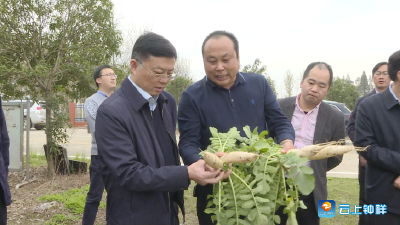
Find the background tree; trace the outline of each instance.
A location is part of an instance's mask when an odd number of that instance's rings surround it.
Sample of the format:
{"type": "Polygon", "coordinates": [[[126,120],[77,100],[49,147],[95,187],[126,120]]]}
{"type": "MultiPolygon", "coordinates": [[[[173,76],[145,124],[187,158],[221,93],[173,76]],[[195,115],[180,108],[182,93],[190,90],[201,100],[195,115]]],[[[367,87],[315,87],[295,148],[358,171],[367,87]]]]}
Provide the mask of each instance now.
{"type": "Polygon", "coordinates": [[[270,85],[272,90],[275,95],[277,95],[277,93],[275,87],[275,83],[272,79],[267,73],[267,68],[265,65],[261,65],[261,60],[258,58],[256,58],[253,64],[245,65],[242,70],[243,72],[248,73],[255,73],[263,75],[267,80],[270,85]]]}
{"type": "Polygon", "coordinates": [[[292,96],[293,88],[294,84],[293,75],[290,71],[291,70],[288,70],[285,75],[284,80],[284,84],[286,93],[286,97],[288,97],[292,96]]]}
{"type": "Polygon", "coordinates": [[[339,78],[334,78],[334,79],[326,97],[327,100],[335,101],[344,103],[350,110],[353,110],[354,108],[355,103],[360,96],[356,88],[350,80],[339,78]]]}
{"type": "Polygon", "coordinates": [[[180,100],[182,92],[186,90],[192,83],[193,85],[193,80],[189,74],[190,70],[190,65],[191,61],[188,59],[181,56],[178,56],[178,58],[175,64],[174,68],[176,76],[173,80],[170,81],[166,87],[166,90],[172,94],[176,100],[178,105],[180,100]]]}
{"type": "Polygon", "coordinates": [[[357,87],[358,92],[362,95],[364,95],[370,92],[371,91],[369,81],[368,83],[368,79],[365,73],[365,71],[363,71],[363,74],[361,76],[359,85],[357,87]]]}
{"type": "Polygon", "coordinates": [[[133,23],[130,27],[126,27],[124,28],[124,32],[122,35],[122,43],[119,48],[121,53],[122,54],[115,58],[117,65],[126,65],[128,70],[128,71],[127,75],[131,73],[130,68],[130,63],[132,52],[133,47],[138,37],[145,33],[152,32],[153,30],[153,25],[151,24],[143,24],[139,25],[133,23]]]}
{"type": "MultiPolygon", "coordinates": [[[[113,19],[113,5],[111,0],[37,0],[33,1],[23,0],[0,0],[0,80],[3,95],[10,97],[22,98],[29,94],[32,100],[36,101],[40,98],[44,98],[46,102],[46,139],[48,148],[53,155],[57,152],[59,144],[66,141],[66,132],[67,117],[66,110],[59,107],[67,95],[70,99],[80,99],[93,93],[92,86],[87,84],[93,83],[92,73],[98,65],[112,62],[112,58],[119,53],[118,49],[121,41],[120,32],[116,29],[113,19]]],[[[54,176],[53,159],[48,153],[48,171],[50,176],[54,176]]]]}
{"type": "Polygon", "coordinates": [[[372,80],[372,75],[370,76],[368,76],[368,80],[370,92],[375,88],[374,85],[373,81],[372,80]]]}
{"type": "Polygon", "coordinates": [[[351,79],[349,75],[350,74],[347,74],[346,79],[347,80],[351,81],[351,79]]]}
{"type": "Polygon", "coordinates": [[[192,83],[193,85],[193,79],[189,77],[177,76],[176,78],[170,81],[166,87],[166,91],[167,91],[173,95],[176,100],[176,101],[178,105],[183,91],[185,91],[192,83]]]}

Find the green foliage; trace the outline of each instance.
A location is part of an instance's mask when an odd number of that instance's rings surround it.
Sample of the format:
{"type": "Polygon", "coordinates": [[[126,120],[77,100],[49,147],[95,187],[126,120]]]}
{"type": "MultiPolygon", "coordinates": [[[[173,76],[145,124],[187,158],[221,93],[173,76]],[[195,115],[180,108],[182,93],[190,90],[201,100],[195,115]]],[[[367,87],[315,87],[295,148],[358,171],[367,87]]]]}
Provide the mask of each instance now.
{"type": "Polygon", "coordinates": [[[350,80],[339,78],[334,78],[334,79],[326,97],[326,100],[328,100],[340,102],[344,103],[350,110],[353,110],[354,108],[355,103],[360,96],[360,95],[357,91],[356,87],[354,86],[350,80]]]}
{"type": "MultiPolygon", "coordinates": [[[[46,100],[46,124],[47,144],[53,153],[57,151],[57,147],[68,139],[65,132],[68,123],[66,107],[60,107],[71,99],[79,99],[89,96],[93,91],[93,81],[92,74],[94,69],[99,65],[111,62],[112,57],[119,53],[119,46],[121,42],[121,36],[113,21],[113,5],[111,0],[73,0],[69,1],[61,0],[0,0],[0,83],[2,94],[6,97],[23,98],[28,95],[33,101],[46,100]]],[[[49,173],[52,169],[51,156],[48,160],[49,173]]]]}
{"type": "Polygon", "coordinates": [[[246,73],[255,73],[259,74],[264,75],[270,85],[272,90],[275,95],[277,95],[275,84],[274,80],[267,74],[267,67],[264,65],[261,66],[261,60],[258,58],[257,57],[252,65],[250,65],[250,64],[243,67],[242,71],[246,73]]]}
{"type": "MultiPolygon", "coordinates": [[[[89,190],[90,185],[87,185],[83,187],[79,189],[80,188],[75,188],[68,190],[67,191],[55,194],[43,196],[37,199],[40,201],[56,201],[64,204],[64,207],[68,209],[71,212],[77,214],[82,214],[83,212],[86,200],[87,193],[89,190]]],[[[99,207],[101,208],[105,208],[105,204],[102,200],[99,207]]]]}
{"type": "Polygon", "coordinates": [[[87,158],[86,157],[84,153],[76,153],[74,160],[79,161],[81,161],[89,163],[91,162],[91,160],[87,158]]]}
{"type": "Polygon", "coordinates": [[[363,96],[364,95],[370,92],[371,90],[369,82],[367,77],[365,73],[365,71],[363,71],[363,74],[361,76],[360,83],[357,87],[358,92],[363,96]]]}
{"type": "Polygon", "coordinates": [[[179,76],[174,79],[170,81],[166,87],[166,91],[167,91],[173,95],[178,105],[180,100],[182,92],[186,90],[192,83],[193,85],[193,79],[189,77],[188,77],[179,76]]]}
{"type": "Polygon", "coordinates": [[[247,163],[243,164],[235,163],[231,166],[224,164],[224,170],[232,169],[232,172],[228,180],[222,181],[213,186],[213,194],[212,199],[207,206],[206,213],[213,214],[212,218],[220,224],[271,224],[278,223],[281,219],[274,214],[280,206],[285,206],[284,213],[288,214],[290,220],[294,222],[296,221],[295,213],[299,207],[305,207],[299,197],[299,192],[305,195],[311,193],[314,188],[315,179],[312,175],[313,171],[310,167],[304,166],[308,159],[299,157],[293,152],[286,154],[281,154],[282,147],[274,142],[272,138],[265,139],[265,135],[269,132],[263,131],[259,135],[256,128],[252,133],[248,125],[242,129],[248,137],[241,137],[239,131],[234,127],[230,129],[227,133],[220,133],[214,128],[209,128],[213,137],[210,138],[211,142],[206,151],[213,153],[218,152],[227,152],[238,151],[249,152],[259,154],[258,159],[251,163],[247,163]],[[288,172],[288,177],[285,179],[285,172],[288,172]]]}
{"type": "Polygon", "coordinates": [[[62,214],[55,214],[51,220],[52,221],[48,221],[44,224],[49,225],[61,225],[74,224],[72,223],[81,219],[77,216],[68,215],[62,214]]]}

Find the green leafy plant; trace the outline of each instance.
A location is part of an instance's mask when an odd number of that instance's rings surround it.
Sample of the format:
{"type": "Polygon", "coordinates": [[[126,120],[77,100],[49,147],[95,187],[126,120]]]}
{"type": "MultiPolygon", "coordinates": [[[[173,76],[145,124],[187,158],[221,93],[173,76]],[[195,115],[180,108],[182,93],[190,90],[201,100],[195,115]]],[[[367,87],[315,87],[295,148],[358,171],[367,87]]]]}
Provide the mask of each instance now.
{"type": "Polygon", "coordinates": [[[254,162],[248,163],[233,163],[231,167],[225,163],[223,170],[231,169],[232,173],[228,179],[220,182],[214,186],[212,198],[207,207],[206,213],[213,214],[212,219],[220,224],[228,225],[239,224],[247,225],[269,224],[280,223],[280,217],[274,214],[279,207],[284,206],[284,213],[287,213],[289,218],[288,224],[297,224],[295,213],[299,207],[305,208],[305,206],[299,198],[299,193],[306,195],[310,194],[314,188],[315,180],[312,168],[304,165],[308,160],[307,158],[301,158],[293,152],[286,154],[281,154],[282,147],[274,142],[272,138],[264,138],[269,132],[263,131],[259,135],[256,128],[252,133],[248,125],[242,129],[246,133],[246,137],[241,137],[239,131],[234,127],[230,129],[227,133],[220,133],[214,128],[209,128],[213,137],[210,138],[211,142],[206,151],[211,153],[222,152],[227,153],[237,151],[249,152],[258,154],[260,156],[254,162]]]}

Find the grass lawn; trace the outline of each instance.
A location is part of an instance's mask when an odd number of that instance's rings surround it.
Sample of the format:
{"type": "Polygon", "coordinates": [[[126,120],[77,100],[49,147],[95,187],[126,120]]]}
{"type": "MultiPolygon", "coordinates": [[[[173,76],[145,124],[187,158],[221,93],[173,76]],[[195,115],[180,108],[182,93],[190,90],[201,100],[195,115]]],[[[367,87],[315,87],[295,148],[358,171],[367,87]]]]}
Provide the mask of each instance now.
{"type": "Polygon", "coordinates": [[[358,224],[358,216],[354,215],[339,215],[339,204],[350,204],[350,208],[352,213],[354,210],[354,205],[357,204],[358,206],[359,198],[359,188],[358,179],[344,178],[328,178],[328,200],[334,200],[336,204],[336,213],[335,217],[331,218],[321,218],[321,225],[354,225],[358,224]]]}

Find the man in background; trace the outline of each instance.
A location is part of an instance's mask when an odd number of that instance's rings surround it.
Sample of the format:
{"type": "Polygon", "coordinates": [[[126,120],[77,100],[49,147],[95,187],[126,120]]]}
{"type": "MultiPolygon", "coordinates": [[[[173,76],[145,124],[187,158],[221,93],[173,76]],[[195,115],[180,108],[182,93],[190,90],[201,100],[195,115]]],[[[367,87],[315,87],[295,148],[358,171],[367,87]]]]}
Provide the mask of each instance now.
{"type": "Polygon", "coordinates": [[[373,206],[373,214],[368,215],[368,225],[400,224],[400,160],[400,106],[399,102],[400,94],[400,50],[390,55],[387,66],[389,77],[393,82],[382,93],[371,96],[362,101],[358,107],[355,130],[355,138],[354,145],[364,147],[369,146],[367,150],[359,154],[367,160],[365,187],[366,201],[373,206]]]}
{"type": "Polygon", "coordinates": [[[87,196],[82,221],[82,225],[93,225],[95,221],[98,209],[104,189],[104,182],[102,176],[101,168],[102,164],[98,157],[97,149],[97,145],[95,137],[95,126],[97,111],[99,107],[103,102],[103,101],[109,97],[116,86],[116,80],[117,76],[109,65],[104,65],[97,68],[93,74],[93,78],[98,88],[97,92],[88,98],[86,99],[84,107],[85,117],[88,123],[92,137],[91,154],[90,177],[90,187],[87,196]]]}
{"type": "MultiPolygon", "coordinates": [[[[387,70],[387,62],[381,62],[376,64],[372,71],[372,80],[375,85],[375,89],[370,92],[357,100],[354,109],[351,114],[347,128],[348,136],[354,144],[355,138],[354,136],[355,132],[355,125],[358,107],[361,102],[367,98],[377,93],[381,93],[388,87],[390,83],[390,79],[387,70]]],[[[359,181],[359,189],[360,187],[359,196],[359,204],[362,206],[367,203],[365,193],[365,178],[366,166],[367,162],[364,157],[363,158],[360,154],[359,159],[359,166],[358,164],[359,173],[358,177],[359,181]]],[[[365,214],[359,215],[359,225],[367,224],[367,218],[368,218],[365,214]]]]}
{"type": "MultiPolygon", "coordinates": [[[[333,73],[330,65],[323,62],[315,62],[308,65],[303,75],[303,78],[300,84],[301,92],[299,95],[278,100],[283,112],[292,123],[295,133],[295,140],[294,145],[297,150],[305,146],[332,141],[336,141],[345,138],[345,128],[343,115],[337,110],[322,101],[327,94],[332,83],[333,73]]],[[[307,165],[314,169],[315,187],[312,193],[307,196],[300,195],[300,198],[308,208],[306,209],[298,209],[296,216],[299,225],[316,225],[320,223],[318,212],[318,200],[327,200],[327,183],[326,172],[332,169],[341,163],[342,155],[325,159],[308,161],[307,165]]],[[[278,213],[281,217],[281,224],[286,224],[287,218],[287,214],[278,213]]]]}

